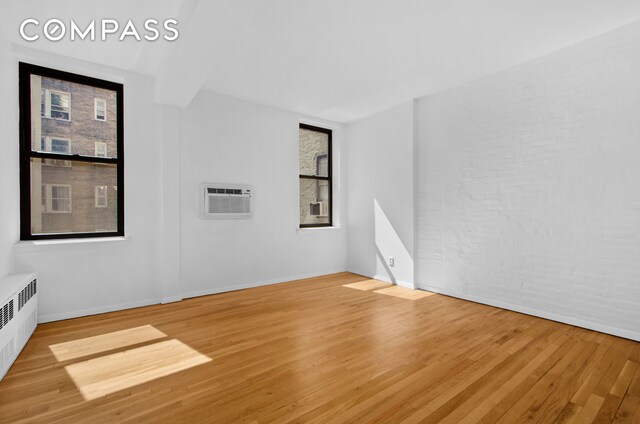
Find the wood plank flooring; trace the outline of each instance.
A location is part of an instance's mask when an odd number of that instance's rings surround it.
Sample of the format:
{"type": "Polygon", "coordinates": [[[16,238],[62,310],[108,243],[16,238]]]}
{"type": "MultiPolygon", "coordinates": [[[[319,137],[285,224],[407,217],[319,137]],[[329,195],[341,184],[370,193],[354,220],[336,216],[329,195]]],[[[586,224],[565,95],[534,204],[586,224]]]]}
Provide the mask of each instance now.
{"type": "Polygon", "coordinates": [[[357,274],[339,274],[192,299],[184,301],[40,325],[8,375],[0,383],[0,423],[465,423],[640,423],[640,343],[550,321],[440,295],[408,299],[376,293],[383,286],[357,274]],[[363,282],[354,288],[343,286],[363,282]]]}

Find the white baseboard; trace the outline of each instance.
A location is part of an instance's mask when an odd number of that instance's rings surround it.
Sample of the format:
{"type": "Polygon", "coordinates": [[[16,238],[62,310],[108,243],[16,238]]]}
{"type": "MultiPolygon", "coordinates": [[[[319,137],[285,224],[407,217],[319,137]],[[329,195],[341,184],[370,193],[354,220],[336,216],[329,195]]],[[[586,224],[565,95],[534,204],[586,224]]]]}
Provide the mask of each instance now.
{"type": "Polygon", "coordinates": [[[160,303],[161,299],[150,299],[113,305],[99,307],[74,311],[45,315],[40,315],[38,318],[38,323],[43,323],[81,317],[85,316],[94,315],[128,309],[152,305],[160,303]]]}
{"type": "Polygon", "coordinates": [[[604,324],[587,321],[579,318],[564,315],[500,301],[448,290],[424,285],[420,285],[419,289],[441,294],[457,298],[521,313],[583,328],[613,335],[629,339],[636,341],[640,341],[640,332],[633,331],[609,326],[604,324]]]}
{"type": "Polygon", "coordinates": [[[181,295],[150,299],[145,300],[105,306],[80,310],[39,316],[38,323],[43,323],[87,316],[152,305],[169,303],[181,301],[185,298],[189,298],[256,287],[287,282],[343,272],[347,272],[344,270],[332,270],[325,273],[317,273],[266,280],[257,282],[219,287],[187,293],[181,295]]]}
{"type": "MultiPolygon", "coordinates": [[[[388,276],[377,274],[373,274],[357,269],[353,268],[349,268],[348,272],[368,277],[377,280],[393,284],[394,283],[388,276]]],[[[399,286],[410,289],[415,289],[414,284],[396,279],[395,283],[399,286]]]]}
{"type": "Polygon", "coordinates": [[[182,295],[179,295],[175,296],[170,296],[164,297],[162,298],[160,303],[165,304],[177,302],[178,302],[184,299],[183,298],[182,295]]]}
{"type": "MultiPolygon", "coordinates": [[[[395,284],[402,287],[410,289],[415,289],[414,285],[411,283],[395,279],[395,284]]],[[[371,278],[378,280],[390,283],[394,283],[388,276],[376,274],[371,278]]]]}
{"type": "Polygon", "coordinates": [[[373,274],[364,271],[360,269],[352,268],[354,267],[349,267],[347,272],[348,272],[359,275],[369,278],[373,278],[373,274]]]}
{"type": "Polygon", "coordinates": [[[209,289],[191,292],[183,294],[183,298],[189,298],[209,295],[245,289],[269,285],[284,283],[302,279],[304,279],[345,272],[345,270],[333,270],[328,272],[308,274],[272,279],[255,282],[217,287],[209,289]]]}

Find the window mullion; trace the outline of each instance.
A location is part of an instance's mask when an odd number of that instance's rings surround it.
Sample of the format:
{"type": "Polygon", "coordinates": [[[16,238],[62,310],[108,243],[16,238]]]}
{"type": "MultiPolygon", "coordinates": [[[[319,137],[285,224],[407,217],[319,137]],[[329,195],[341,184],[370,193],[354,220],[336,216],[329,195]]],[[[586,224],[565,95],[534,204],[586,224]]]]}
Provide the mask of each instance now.
{"type": "Polygon", "coordinates": [[[305,175],[301,175],[303,174],[299,175],[299,178],[311,179],[318,180],[323,180],[328,181],[332,178],[330,177],[319,176],[305,175]]]}
{"type": "Polygon", "coordinates": [[[92,156],[59,154],[46,152],[41,152],[31,151],[30,158],[52,159],[57,160],[64,160],[80,162],[86,162],[115,164],[116,165],[119,163],[118,158],[109,158],[92,156]]]}

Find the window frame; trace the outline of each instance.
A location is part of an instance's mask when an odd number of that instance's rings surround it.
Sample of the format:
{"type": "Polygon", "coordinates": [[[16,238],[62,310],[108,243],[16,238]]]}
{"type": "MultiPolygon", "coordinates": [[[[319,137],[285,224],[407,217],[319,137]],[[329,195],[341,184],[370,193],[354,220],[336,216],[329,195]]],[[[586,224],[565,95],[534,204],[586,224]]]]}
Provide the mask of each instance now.
{"type": "Polygon", "coordinates": [[[94,120],[104,122],[108,121],[107,120],[107,103],[105,99],[98,98],[94,98],[94,120]],[[102,103],[104,107],[103,112],[104,110],[104,118],[99,120],[98,115],[98,103],[100,102],[102,103]]]}
{"type": "MultiPolygon", "coordinates": [[[[44,149],[40,145],[40,149],[37,151],[48,153],[53,153],[61,156],[70,155],[72,150],[71,140],[67,138],[54,136],[46,136],[41,138],[41,143],[44,141],[45,145],[44,149]],[[51,147],[54,140],[67,142],[67,151],[63,153],[61,152],[53,152],[51,147]],[[48,149],[46,147],[48,144],[48,149]]],[[[70,161],[63,159],[59,159],[51,160],[43,160],[42,164],[45,166],[54,166],[67,168],[71,167],[70,161]]]]}
{"type": "MultiPolygon", "coordinates": [[[[333,162],[332,147],[333,149],[332,135],[333,131],[330,129],[302,123],[299,123],[299,128],[322,133],[327,134],[328,138],[327,163],[327,177],[323,177],[315,175],[311,175],[299,174],[299,181],[303,179],[309,179],[319,181],[328,181],[328,223],[317,223],[307,224],[299,223],[299,229],[310,228],[333,227],[333,171],[332,166],[333,162]]],[[[300,202],[300,187],[298,192],[299,204],[300,202]]],[[[300,139],[298,139],[298,149],[300,149],[300,139]]],[[[317,157],[316,159],[316,169],[317,167],[317,157]]]]}
{"type": "Polygon", "coordinates": [[[45,108],[44,115],[40,114],[47,119],[59,120],[60,121],[71,122],[71,93],[65,91],[53,89],[45,89],[45,108]],[[67,119],[55,117],[51,116],[51,109],[52,105],[51,96],[54,93],[65,95],[68,97],[68,117],[67,119]]]}
{"type": "Polygon", "coordinates": [[[98,209],[103,209],[108,208],[108,185],[95,185],[94,188],[94,207],[98,209]],[[104,196],[99,196],[99,190],[104,187],[105,191],[104,196]],[[99,204],[99,199],[104,199],[104,205],[99,204]]]}
{"type": "Polygon", "coordinates": [[[95,143],[94,141],[94,156],[96,157],[103,158],[107,158],[108,156],[108,144],[104,142],[100,142],[96,141],[95,143]],[[99,145],[104,147],[104,155],[99,155],[98,149],[99,145]]]}
{"type": "Polygon", "coordinates": [[[39,151],[41,152],[58,154],[59,155],[70,155],[71,153],[71,140],[67,138],[54,136],[45,136],[41,138],[43,138],[45,142],[45,145],[49,145],[49,149],[42,149],[42,145],[39,151]],[[55,152],[53,152],[51,146],[52,146],[53,140],[63,141],[67,143],[67,151],[63,153],[55,152]]]}
{"type": "Polygon", "coordinates": [[[52,184],[42,184],[43,191],[45,200],[45,208],[42,213],[57,214],[69,214],[73,213],[73,192],[71,184],[62,184],[54,183],[52,184]],[[61,187],[68,188],[69,198],[69,210],[53,210],[53,187],[61,187]]]}
{"type": "MultiPolygon", "coordinates": [[[[19,62],[20,152],[20,240],[26,241],[35,240],[117,237],[125,237],[125,216],[124,143],[124,89],[123,84],[21,62],[19,62]],[[117,224],[116,231],[100,232],[57,233],[33,234],[31,226],[31,163],[31,159],[42,159],[67,160],[73,162],[83,162],[99,164],[111,164],[116,166],[117,224]],[[88,156],[76,154],[67,155],[33,150],[31,135],[32,119],[31,112],[31,75],[55,79],[110,90],[116,92],[116,146],[117,158],[88,156]]],[[[69,91],[69,122],[71,118],[71,95],[69,91]]]]}

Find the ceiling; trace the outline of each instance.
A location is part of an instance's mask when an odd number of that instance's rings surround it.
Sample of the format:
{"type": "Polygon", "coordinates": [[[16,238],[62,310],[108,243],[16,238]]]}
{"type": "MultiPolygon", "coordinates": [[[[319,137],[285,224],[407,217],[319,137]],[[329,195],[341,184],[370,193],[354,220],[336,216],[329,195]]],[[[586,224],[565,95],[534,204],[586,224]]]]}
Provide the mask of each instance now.
{"type": "Polygon", "coordinates": [[[638,0],[343,0],[136,0],[110,0],[106,2],[71,0],[52,2],[25,0],[5,5],[0,21],[6,36],[16,46],[24,46],[152,76],[156,78],[156,101],[185,107],[200,88],[310,115],[342,122],[350,122],[411,99],[457,86],[639,20],[640,4],[638,0]],[[64,40],[54,43],[42,38],[35,42],[23,41],[18,34],[18,26],[27,16],[45,21],[53,17],[87,24],[91,19],[114,18],[124,23],[130,18],[141,27],[146,18],[178,18],[180,37],[176,42],[98,41],[93,42],[64,40]]]}

